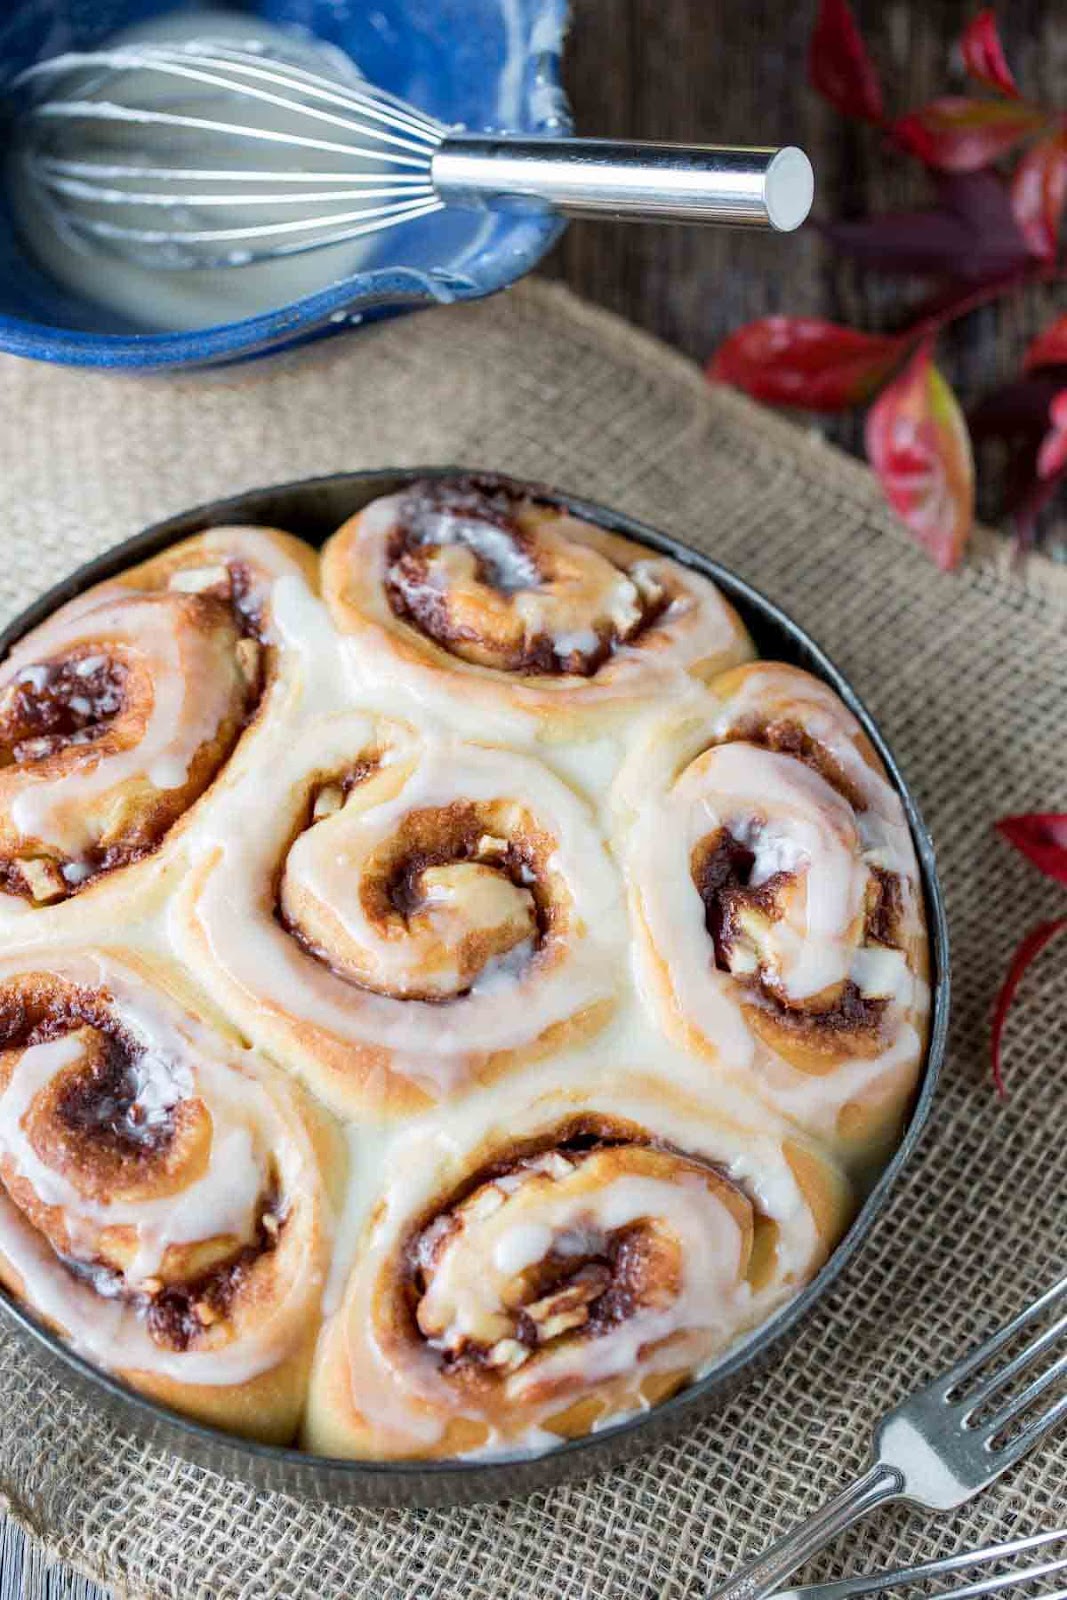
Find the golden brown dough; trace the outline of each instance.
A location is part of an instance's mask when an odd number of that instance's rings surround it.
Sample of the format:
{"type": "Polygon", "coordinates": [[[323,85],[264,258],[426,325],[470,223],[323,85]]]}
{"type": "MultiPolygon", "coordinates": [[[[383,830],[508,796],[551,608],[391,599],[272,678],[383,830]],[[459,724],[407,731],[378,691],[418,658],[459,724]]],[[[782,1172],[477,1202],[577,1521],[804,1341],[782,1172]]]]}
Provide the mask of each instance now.
{"type": "Polygon", "coordinates": [[[271,585],[281,576],[309,587],[317,584],[317,558],[307,546],[280,531],[255,528],[221,528],[195,537],[76,598],[20,641],[0,670],[0,902],[9,914],[86,896],[113,873],[152,856],[221,773],[282,672],[281,652],[272,614],[271,585]]]}

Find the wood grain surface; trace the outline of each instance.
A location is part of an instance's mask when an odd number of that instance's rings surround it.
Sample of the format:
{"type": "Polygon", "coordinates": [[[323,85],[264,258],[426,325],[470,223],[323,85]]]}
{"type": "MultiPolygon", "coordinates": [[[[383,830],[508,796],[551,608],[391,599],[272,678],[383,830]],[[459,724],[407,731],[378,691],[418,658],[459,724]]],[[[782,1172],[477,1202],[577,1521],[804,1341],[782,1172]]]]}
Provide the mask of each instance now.
{"type": "MultiPolygon", "coordinates": [[[[875,133],[842,123],[805,85],[805,56],[816,0],[575,0],[567,77],[580,131],[588,134],[748,143],[798,143],[808,150],[817,169],[817,215],[851,217],[889,206],[922,203],[926,183],[914,166],[886,156],[875,133]]],[[[709,231],[574,223],[548,263],[547,272],[703,361],[724,335],[743,321],[774,311],[817,314],[872,329],[892,326],[915,289],[859,274],[825,250],[815,230],[779,237],[709,231]]],[[[855,9],[884,74],[894,109],[961,86],[951,45],[976,7],[974,0],[854,0],[855,9]]],[[[1032,293],[976,314],[947,339],[945,367],[969,403],[1016,365],[1026,342],[1056,309],[1065,310],[1063,288],[1032,293]]],[[[1067,104],[1067,2],[1057,0],[1003,0],[998,7],[1009,58],[1027,93],[1067,104]]],[[[102,1600],[102,1592],[62,1567],[50,1567],[14,1525],[0,1521],[0,1600],[102,1600]]],[[[856,422],[840,418],[828,431],[851,448],[859,438],[856,422]]]]}
{"type": "MultiPolygon", "coordinates": [[[[806,57],[816,0],[576,0],[566,76],[580,132],[587,134],[765,144],[798,143],[810,153],[817,175],[816,218],[854,218],[892,207],[923,205],[931,192],[919,164],[888,155],[877,132],[845,121],[806,86],[806,57]]],[[[724,336],[746,320],[774,312],[819,315],[874,331],[893,329],[924,286],[865,274],[835,257],[812,227],[788,236],[649,226],[575,222],[552,256],[547,269],[592,298],[704,362],[724,336]]],[[[979,0],[853,0],[854,9],[883,76],[889,110],[898,113],[933,96],[962,90],[965,80],[953,46],[979,0]]],[[[946,334],[938,358],[966,406],[1015,372],[1029,338],[1057,312],[1067,311],[1067,292],[1062,285],[1033,290],[975,314],[946,334]]],[[[1024,91],[1049,104],[1067,105],[1067,0],[1000,0],[996,7],[1009,60],[1024,91]]],[[[850,416],[810,420],[847,448],[860,449],[862,421],[850,416]]],[[[1058,517],[1048,540],[1049,553],[1067,556],[1067,515],[1058,517]]],[[[990,517],[996,504],[994,473],[985,471],[979,510],[990,517]]]]}

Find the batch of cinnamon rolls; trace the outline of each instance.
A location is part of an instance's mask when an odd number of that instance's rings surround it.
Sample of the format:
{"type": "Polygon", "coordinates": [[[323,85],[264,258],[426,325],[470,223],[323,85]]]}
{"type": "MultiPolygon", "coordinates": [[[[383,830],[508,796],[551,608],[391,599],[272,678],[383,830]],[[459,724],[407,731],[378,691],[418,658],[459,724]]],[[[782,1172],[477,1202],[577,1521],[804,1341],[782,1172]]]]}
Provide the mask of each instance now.
{"type": "Polygon", "coordinates": [[[855,718],[823,683],[795,668],[758,659],[739,617],[706,577],[503,479],[433,478],[365,506],[317,552],[280,529],[215,527],[80,595],[20,640],[0,671],[0,1281],[76,1351],[155,1400],[228,1431],[326,1454],[377,1460],[537,1452],[640,1412],[695,1379],[811,1280],[849,1223],[859,1192],[898,1139],[923,1056],[928,1005],[926,936],[916,858],[900,801],[855,718]]]}

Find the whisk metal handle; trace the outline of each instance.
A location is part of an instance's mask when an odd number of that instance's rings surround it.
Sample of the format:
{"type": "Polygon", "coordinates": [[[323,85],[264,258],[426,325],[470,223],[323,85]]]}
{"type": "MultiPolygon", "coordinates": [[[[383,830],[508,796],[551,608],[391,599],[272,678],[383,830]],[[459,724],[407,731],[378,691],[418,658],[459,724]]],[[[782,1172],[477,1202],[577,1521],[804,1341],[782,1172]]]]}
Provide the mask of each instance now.
{"type": "Polygon", "coordinates": [[[811,164],[800,148],[742,148],[584,139],[518,139],[450,134],[432,155],[431,178],[438,195],[447,203],[496,209],[539,204],[572,217],[594,216],[638,220],[723,224],[790,231],[800,225],[810,210],[814,185],[811,164]]]}

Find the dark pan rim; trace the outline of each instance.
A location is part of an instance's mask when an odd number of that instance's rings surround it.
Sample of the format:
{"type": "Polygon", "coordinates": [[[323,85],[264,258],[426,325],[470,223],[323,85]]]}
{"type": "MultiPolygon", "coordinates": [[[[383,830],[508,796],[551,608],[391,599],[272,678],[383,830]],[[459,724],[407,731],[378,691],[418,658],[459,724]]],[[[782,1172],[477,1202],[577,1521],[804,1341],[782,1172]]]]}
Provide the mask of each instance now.
{"type": "Polygon", "coordinates": [[[747,1368],[754,1369],[795,1328],[845,1270],[885,1208],[889,1194],[913,1154],[929,1118],[944,1057],[949,1015],[950,979],[948,927],[932,841],[917,804],[885,740],[854,689],[823,649],[781,608],[725,566],[671,536],[584,497],[479,468],[437,465],[331,474],[250,490],[198,506],[156,523],[78,567],[21,612],[0,633],[0,658],[60,605],[90,587],[208,527],[237,522],[271,522],[270,506],[291,496],[313,501],[316,494],[353,490],[362,505],[415,479],[469,475],[528,490],[602,527],[643,544],[710,578],[747,619],[754,617],[786,640],[805,667],[832,687],[858,719],[880,757],[903,804],[918,857],[930,943],[931,1014],[925,1063],[904,1136],[827,1262],[802,1292],[716,1362],[702,1377],[647,1412],[596,1433],[566,1441],[536,1457],[517,1453],[478,1459],[376,1461],[324,1456],[254,1441],[210,1427],[150,1399],[76,1353],[8,1292],[0,1287],[0,1311],[46,1349],[86,1389],[100,1391],[140,1436],[183,1447],[187,1460],[222,1463],[214,1469],[242,1476],[242,1466],[270,1468],[274,1487],[283,1487],[286,1474],[328,1497],[369,1504],[458,1504],[473,1498],[492,1499],[573,1477],[624,1458],[640,1434],[657,1424],[645,1447],[661,1442],[717,1393],[726,1393],[747,1368]],[[544,1465],[535,1482],[521,1482],[521,1469],[544,1465]]]}

